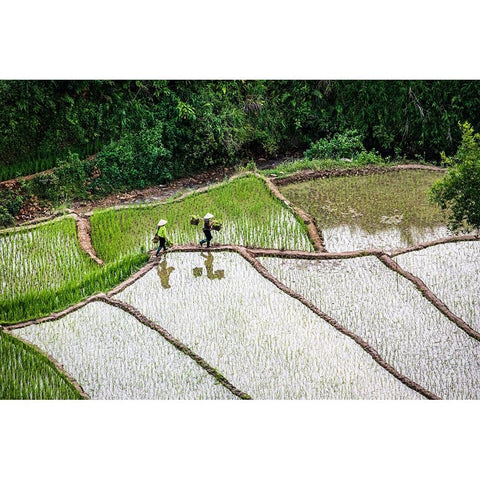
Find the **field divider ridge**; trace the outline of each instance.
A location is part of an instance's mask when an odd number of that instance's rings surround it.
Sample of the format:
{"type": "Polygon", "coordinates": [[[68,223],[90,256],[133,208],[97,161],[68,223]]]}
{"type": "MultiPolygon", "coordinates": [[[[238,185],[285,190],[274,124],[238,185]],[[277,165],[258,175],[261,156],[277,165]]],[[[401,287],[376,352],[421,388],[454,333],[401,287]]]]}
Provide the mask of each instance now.
{"type": "Polygon", "coordinates": [[[157,332],[167,341],[184,354],[188,356],[211,375],[234,395],[245,400],[252,399],[250,395],[241,391],[233,385],[220,373],[186,345],[174,337],[162,327],[149,319],[133,306],[120,300],[112,298],[104,294],[99,296],[94,300],[101,301],[114,307],[119,308],[136,318],[139,322],[157,332]]]}
{"type": "Polygon", "coordinates": [[[77,237],[81,248],[85,252],[99,265],[104,266],[105,262],[97,256],[96,252],[93,246],[91,239],[91,229],[90,218],[87,216],[81,215],[74,213],[77,231],[77,237]]]}
{"type": "Polygon", "coordinates": [[[378,249],[362,250],[339,252],[313,252],[289,250],[282,250],[263,248],[244,247],[253,255],[256,257],[274,257],[296,259],[315,260],[344,259],[368,256],[375,256],[383,253],[384,252],[378,249]]]}
{"type": "Polygon", "coordinates": [[[9,331],[13,330],[27,327],[31,325],[54,321],[60,319],[65,316],[79,309],[96,300],[100,296],[104,294],[98,293],[91,296],[86,299],[79,302],[59,312],[54,313],[48,316],[26,321],[13,324],[3,325],[2,327],[4,331],[9,331]]]}
{"type": "Polygon", "coordinates": [[[388,256],[393,257],[407,253],[424,249],[434,246],[450,243],[462,242],[469,241],[480,241],[480,232],[476,234],[461,235],[442,238],[433,240],[402,248],[399,248],[393,251],[388,256]]]}
{"type": "Polygon", "coordinates": [[[237,252],[247,261],[251,264],[253,268],[265,278],[271,282],[278,288],[291,297],[299,301],[313,312],[340,332],[353,340],[382,367],[405,385],[429,399],[439,399],[441,398],[415,382],[398,371],[380,356],[380,355],[375,349],[359,336],[346,328],[327,314],[322,311],[311,302],[298,293],[286,286],[275,277],[244,247],[237,247],[237,252]]]}
{"type": "Polygon", "coordinates": [[[13,337],[17,340],[27,345],[32,348],[38,353],[49,360],[54,365],[73,387],[80,395],[84,399],[89,400],[90,396],[86,393],[80,384],[65,368],[61,363],[52,356],[46,352],[42,350],[37,346],[24,338],[20,338],[13,334],[3,329],[5,335],[9,335],[13,337]]]}
{"type": "Polygon", "coordinates": [[[300,218],[307,228],[307,232],[316,252],[326,252],[323,235],[320,229],[319,229],[315,218],[298,207],[291,202],[283,195],[275,184],[268,178],[256,172],[253,174],[262,180],[273,196],[282,202],[300,218]]]}
{"type": "MultiPolygon", "coordinates": [[[[354,258],[366,256],[377,256],[385,253],[379,249],[360,250],[341,252],[313,252],[297,250],[290,250],[274,249],[259,247],[245,246],[241,246],[233,244],[213,245],[209,247],[201,247],[197,244],[186,244],[184,245],[174,245],[165,252],[161,252],[159,257],[154,257],[149,261],[156,265],[160,261],[161,257],[171,252],[184,252],[188,253],[199,252],[234,252],[238,253],[239,248],[245,249],[255,256],[265,257],[274,256],[285,258],[315,260],[321,260],[350,258],[354,258]]],[[[148,251],[150,255],[154,255],[155,249],[148,251]]],[[[128,278],[124,283],[131,281],[128,278]]]]}
{"type": "Polygon", "coordinates": [[[362,167],[331,169],[326,169],[312,170],[314,169],[301,170],[284,177],[278,178],[273,178],[272,181],[275,185],[284,185],[321,178],[342,177],[364,175],[384,173],[408,170],[420,170],[439,171],[446,172],[445,168],[430,165],[412,164],[404,164],[402,165],[368,166],[362,167]]]}
{"type": "Polygon", "coordinates": [[[480,332],[475,330],[462,319],[453,313],[440,298],[435,295],[420,278],[416,276],[404,269],[394,260],[387,254],[376,255],[377,257],[382,263],[395,272],[408,280],[415,285],[415,286],[427,300],[458,327],[470,336],[480,342],[480,332]]]}

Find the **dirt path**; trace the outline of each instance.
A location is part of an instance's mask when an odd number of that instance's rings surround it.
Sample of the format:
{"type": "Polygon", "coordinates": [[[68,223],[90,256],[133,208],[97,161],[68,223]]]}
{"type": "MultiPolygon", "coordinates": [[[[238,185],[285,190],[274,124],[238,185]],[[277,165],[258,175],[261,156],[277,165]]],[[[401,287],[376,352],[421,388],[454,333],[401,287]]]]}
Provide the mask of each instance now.
{"type": "MultiPolygon", "coordinates": [[[[165,185],[158,185],[139,190],[132,190],[124,193],[112,194],[97,200],[84,200],[72,202],[71,209],[80,214],[90,212],[95,209],[101,209],[119,206],[124,206],[164,201],[175,195],[204,187],[221,182],[237,174],[237,168],[220,166],[195,175],[177,179],[165,185]]],[[[312,170],[301,171],[283,178],[269,178],[275,186],[309,179],[333,176],[340,176],[361,175],[371,173],[378,173],[396,170],[416,169],[435,170],[445,170],[434,166],[411,164],[391,167],[384,166],[380,167],[363,167],[351,169],[337,169],[316,171],[312,170]]],[[[16,218],[16,227],[30,223],[45,221],[59,215],[59,213],[34,203],[25,207],[16,218]]],[[[289,159],[283,158],[265,160],[261,158],[257,160],[256,164],[259,171],[272,168],[289,159]]],[[[0,182],[0,187],[10,188],[14,189],[18,187],[19,178],[0,182]]],[[[319,245],[323,244],[321,232],[317,230],[320,235],[318,241],[319,245]]],[[[30,180],[38,173],[21,178],[30,180]]],[[[305,214],[307,221],[313,222],[307,218],[309,214],[305,214]]],[[[310,227],[313,233],[314,228],[310,227]]],[[[319,246],[319,251],[323,250],[319,246]]]]}
{"type": "MultiPolygon", "coordinates": [[[[233,167],[219,166],[194,175],[189,176],[174,180],[166,184],[161,184],[140,190],[133,190],[119,194],[114,194],[107,196],[102,199],[93,201],[77,201],[72,203],[72,209],[80,213],[86,213],[98,208],[107,208],[115,206],[124,206],[164,201],[177,194],[187,193],[191,190],[197,190],[223,181],[239,173],[237,167],[233,167]]],[[[286,160],[285,158],[271,159],[268,160],[261,158],[256,161],[257,167],[260,171],[264,169],[271,168],[286,160]]]]}

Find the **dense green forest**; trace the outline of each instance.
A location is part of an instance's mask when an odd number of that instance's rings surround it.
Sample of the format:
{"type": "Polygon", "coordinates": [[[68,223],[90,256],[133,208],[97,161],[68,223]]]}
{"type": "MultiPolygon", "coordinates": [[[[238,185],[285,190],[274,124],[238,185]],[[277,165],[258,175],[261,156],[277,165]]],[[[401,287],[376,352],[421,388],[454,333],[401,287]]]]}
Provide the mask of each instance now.
{"type": "Polygon", "coordinates": [[[55,172],[37,177],[26,193],[34,193],[40,198],[54,201],[98,195],[160,183],[218,165],[233,165],[263,156],[328,155],[331,150],[324,148],[328,141],[360,143],[365,152],[373,152],[391,160],[405,159],[441,163],[441,152],[452,155],[462,139],[459,124],[468,121],[476,131],[480,130],[480,81],[378,81],[294,80],[208,81],[185,80],[137,81],[75,80],[4,81],[0,82],[0,181],[56,167],[55,172]],[[85,162],[81,160],[96,153],[95,161],[85,162]]]}
{"type": "Polygon", "coordinates": [[[440,152],[453,153],[460,139],[459,122],[469,121],[476,130],[480,125],[480,82],[473,81],[99,81],[0,81],[0,158],[2,164],[11,164],[23,158],[40,158],[58,154],[68,149],[84,154],[92,153],[102,145],[139,133],[154,137],[163,150],[166,170],[173,173],[220,162],[234,162],[239,156],[258,153],[275,154],[290,149],[304,149],[312,142],[330,136],[339,131],[356,130],[361,134],[368,149],[375,148],[385,155],[420,156],[432,161],[438,160],[440,152]]]}

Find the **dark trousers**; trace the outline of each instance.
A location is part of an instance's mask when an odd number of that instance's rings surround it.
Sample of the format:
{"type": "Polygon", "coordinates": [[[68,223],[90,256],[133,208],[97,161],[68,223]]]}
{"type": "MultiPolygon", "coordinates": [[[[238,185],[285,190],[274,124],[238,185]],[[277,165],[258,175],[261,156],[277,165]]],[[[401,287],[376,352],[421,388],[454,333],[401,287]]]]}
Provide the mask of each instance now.
{"type": "Polygon", "coordinates": [[[156,256],[158,256],[159,252],[163,249],[162,248],[166,251],[167,250],[166,243],[166,239],[163,237],[159,237],[159,246],[156,252],[156,256]]]}
{"type": "Polygon", "coordinates": [[[206,229],[203,229],[203,231],[205,235],[206,238],[200,241],[200,245],[203,245],[206,241],[208,247],[210,246],[210,242],[212,239],[211,231],[206,229]]]}

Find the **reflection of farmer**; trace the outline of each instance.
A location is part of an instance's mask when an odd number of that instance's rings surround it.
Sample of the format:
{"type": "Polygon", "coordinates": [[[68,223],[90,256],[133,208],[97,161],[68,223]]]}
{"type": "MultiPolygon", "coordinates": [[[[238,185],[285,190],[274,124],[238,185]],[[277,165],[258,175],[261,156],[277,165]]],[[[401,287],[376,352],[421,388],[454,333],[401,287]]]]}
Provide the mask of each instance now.
{"type": "Polygon", "coordinates": [[[211,225],[210,220],[214,217],[211,213],[207,213],[204,217],[204,222],[203,231],[205,235],[205,239],[200,240],[200,246],[203,246],[203,243],[207,243],[207,248],[210,247],[210,242],[212,239],[211,229],[211,225]]]}
{"type": "Polygon", "coordinates": [[[156,235],[159,237],[159,246],[156,252],[156,254],[157,258],[159,254],[163,247],[164,251],[168,250],[167,249],[166,244],[166,230],[165,225],[167,224],[167,220],[162,219],[158,222],[157,227],[156,235]]]}
{"type": "Polygon", "coordinates": [[[224,277],[224,270],[219,270],[213,271],[213,256],[210,252],[207,254],[201,253],[201,257],[205,258],[205,267],[207,272],[207,276],[210,280],[219,279],[223,279],[224,277]]]}
{"type": "Polygon", "coordinates": [[[167,269],[167,263],[165,257],[162,262],[158,264],[157,271],[161,281],[161,284],[164,289],[171,288],[171,286],[169,283],[169,279],[171,272],[176,269],[173,267],[168,267],[167,269]]]}

